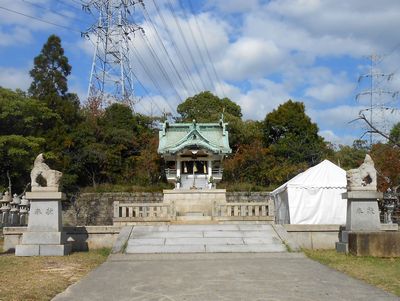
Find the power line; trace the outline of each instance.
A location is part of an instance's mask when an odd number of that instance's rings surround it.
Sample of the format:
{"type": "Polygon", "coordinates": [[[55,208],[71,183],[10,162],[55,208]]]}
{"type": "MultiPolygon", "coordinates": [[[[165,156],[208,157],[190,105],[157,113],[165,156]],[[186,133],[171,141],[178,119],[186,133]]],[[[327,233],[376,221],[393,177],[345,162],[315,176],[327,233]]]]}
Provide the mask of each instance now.
{"type": "Polygon", "coordinates": [[[199,31],[201,39],[203,43],[207,55],[212,67],[213,72],[216,78],[220,85],[220,88],[224,97],[226,97],[226,95],[224,91],[222,82],[217,72],[213,61],[209,52],[208,47],[202,32],[201,27],[195,14],[193,6],[191,0],[188,0],[189,5],[199,31]]]}
{"type": "MultiPolygon", "coordinates": [[[[60,0],[55,0],[58,2],[63,5],[63,6],[68,7],[81,12],[83,10],[80,8],[78,8],[75,6],[65,2],[66,1],[60,0]]],[[[82,7],[83,4],[81,3],[77,3],[82,7]]]]}
{"type": "Polygon", "coordinates": [[[74,17],[65,15],[54,10],[38,4],[27,0],[19,0],[39,8],[50,12],[65,18],[74,20],[84,23],[86,23],[82,20],[78,19],[74,17]]]}
{"type": "Polygon", "coordinates": [[[156,36],[164,51],[167,56],[168,60],[169,61],[182,85],[189,97],[188,89],[189,90],[176,67],[174,63],[171,58],[171,57],[160,36],[157,29],[154,24],[154,23],[151,18],[146,9],[144,3],[142,3],[142,7],[144,12],[145,12],[145,18],[148,18],[152,26],[152,27],[156,34],[156,36]]]}
{"type": "Polygon", "coordinates": [[[163,111],[155,101],[149,92],[139,79],[136,75],[137,74],[133,74],[136,80],[145,92],[149,97],[151,102],[154,103],[159,110],[162,115],[163,111]]]}
{"type": "Polygon", "coordinates": [[[0,9],[2,9],[9,12],[23,16],[28,18],[33,19],[37,21],[51,25],[68,30],[80,33],[81,35],[82,33],[82,32],[76,29],[66,26],[55,23],[48,21],[46,21],[40,18],[29,15],[24,13],[0,6],[0,9]]]}
{"type": "Polygon", "coordinates": [[[182,99],[176,89],[168,74],[165,69],[156,53],[149,40],[145,34],[140,35],[140,36],[145,43],[149,50],[151,55],[158,66],[162,74],[165,79],[169,84],[180,101],[182,101],[182,99]]]}
{"type": "Polygon", "coordinates": [[[207,90],[206,86],[203,80],[200,72],[198,68],[192,52],[191,51],[189,46],[182,29],[179,21],[175,13],[171,3],[169,0],[167,0],[167,4],[169,8],[175,22],[179,31],[183,41],[188,51],[190,57],[193,63],[194,67],[196,71],[199,76],[199,78],[204,90],[207,90]]]}
{"type": "Polygon", "coordinates": [[[199,90],[192,78],[190,71],[180,50],[176,43],[172,33],[171,32],[162,12],[157,4],[155,0],[152,0],[153,4],[155,7],[158,14],[159,15],[162,22],[166,31],[170,38],[170,40],[179,60],[180,60],[181,64],[182,65],[188,79],[193,89],[193,93],[194,92],[200,91],[199,90]]]}
{"type": "MultiPolygon", "coordinates": [[[[143,59],[136,48],[135,45],[132,45],[132,48],[137,58],[139,63],[142,67],[147,76],[161,95],[166,99],[167,99],[156,79],[153,76],[151,72],[148,68],[143,59]]],[[[171,112],[176,111],[169,105],[168,101],[167,103],[168,105],[172,111],[171,112]]]]}
{"type": "Polygon", "coordinates": [[[180,0],[178,0],[178,2],[182,11],[183,11],[185,18],[188,23],[188,25],[189,31],[194,42],[196,49],[199,54],[200,59],[206,72],[208,78],[210,82],[210,87],[214,87],[214,84],[211,78],[211,76],[207,67],[207,65],[204,60],[202,51],[201,51],[198,42],[197,44],[197,39],[196,39],[189,19],[185,9],[184,8],[181,3],[180,0]]]}

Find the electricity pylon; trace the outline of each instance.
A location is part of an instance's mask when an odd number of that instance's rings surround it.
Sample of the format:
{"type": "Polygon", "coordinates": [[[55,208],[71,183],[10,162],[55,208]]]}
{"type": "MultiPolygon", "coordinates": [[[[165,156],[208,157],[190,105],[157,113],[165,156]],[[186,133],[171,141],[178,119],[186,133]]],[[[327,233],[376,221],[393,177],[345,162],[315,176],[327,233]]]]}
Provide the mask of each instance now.
{"type": "MultiPolygon", "coordinates": [[[[370,61],[370,65],[369,72],[365,74],[360,76],[358,82],[360,83],[365,79],[369,79],[369,88],[357,94],[356,97],[357,100],[365,96],[369,97],[369,106],[361,111],[360,111],[359,115],[359,119],[363,119],[367,124],[369,128],[366,133],[369,133],[369,141],[371,147],[373,143],[373,135],[380,132],[378,123],[375,119],[374,111],[385,111],[389,109],[389,102],[386,97],[393,99],[397,98],[399,92],[395,91],[389,90],[381,86],[385,82],[390,82],[395,74],[387,74],[382,72],[378,70],[377,65],[382,59],[381,57],[375,54],[368,56],[370,61]],[[364,112],[369,112],[368,116],[365,116],[364,112]]],[[[381,116],[383,119],[385,118],[381,116]]]]}
{"type": "Polygon", "coordinates": [[[133,73],[129,46],[136,30],[144,30],[136,24],[133,19],[134,6],[143,1],[125,0],[93,0],[91,1],[83,1],[83,10],[95,16],[99,20],[89,28],[85,34],[93,43],[95,47],[89,81],[88,92],[88,105],[99,108],[103,108],[115,102],[119,102],[128,105],[133,109],[135,103],[134,98],[134,90],[133,73]]]}

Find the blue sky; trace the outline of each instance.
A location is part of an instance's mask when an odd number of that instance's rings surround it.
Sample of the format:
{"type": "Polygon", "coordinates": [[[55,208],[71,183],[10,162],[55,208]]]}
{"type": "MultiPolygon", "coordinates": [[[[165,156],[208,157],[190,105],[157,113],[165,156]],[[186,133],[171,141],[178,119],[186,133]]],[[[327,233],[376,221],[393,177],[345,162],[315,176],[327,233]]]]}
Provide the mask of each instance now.
{"type": "MultiPolygon", "coordinates": [[[[374,53],[383,56],[376,66],[377,71],[384,73],[395,73],[391,81],[380,80],[376,88],[393,91],[400,90],[400,38],[397,33],[400,23],[400,2],[396,0],[330,0],[276,0],[272,1],[252,0],[192,0],[194,15],[187,0],[155,0],[170,29],[166,30],[152,0],[144,0],[147,10],[154,22],[172,59],[183,75],[184,66],[173,46],[174,40],[188,66],[190,74],[183,79],[189,87],[191,79],[197,87],[202,87],[201,76],[207,89],[222,97],[226,95],[241,106],[246,119],[262,120],[266,114],[290,98],[305,103],[307,112],[319,126],[320,134],[333,143],[350,144],[361,136],[365,130],[362,122],[348,123],[370,104],[368,98],[355,99],[356,94],[368,88],[368,79],[358,83],[359,76],[368,72],[369,64],[367,56],[374,53]],[[169,9],[169,2],[173,7],[195,60],[191,59],[169,9]],[[196,22],[199,24],[218,75],[219,81],[213,74],[196,22]],[[200,54],[192,41],[191,28],[200,47],[200,54]],[[201,54],[205,60],[205,65],[201,63],[201,54]]],[[[70,91],[78,93],[83,104],[85,100],[93,52],[92,44],[80,36],[79,31],[85,31],[96,19],[80,9],[79,0],[0,0],[0,6],[70,28],[65,29],[31,19],[0,8],[0,86],[26,90],[30,85],[29,71],[32,67],[33,60],[50,34],[56,34],[60,36],[67,55],[73,68],[69,81],[70,91]]],[[[159,108],[167,110],[178,105],[179,101],[170,84],[162,77],[143,40],[135,36],[132,41],[161,89],[160,93],[134,56],[131,57],[135,73],[146,88],[148,94],[137,84],[136,90],[138,102],[136,111],[158,113],[159,108]]],[[[156,38],[155,32],[143,20],[143,11],[138,7],[135,11],[136,22],[142,26],[169,74],[174,74],[167,57],[156,38]]],[[[387,132],[394,122],[400,121],[398,111],[375,110],[375,124],[387,132]]],[[[201,88],[184,90],[182,85],[174,82],[181,100],[200,92],[201,88]]],[[[382,95],[376,95],[374,102],[385,103],[390,100],[382,95]]],[[[399,99],[395,98],[390,105],[398,108],[399,99]]]]}

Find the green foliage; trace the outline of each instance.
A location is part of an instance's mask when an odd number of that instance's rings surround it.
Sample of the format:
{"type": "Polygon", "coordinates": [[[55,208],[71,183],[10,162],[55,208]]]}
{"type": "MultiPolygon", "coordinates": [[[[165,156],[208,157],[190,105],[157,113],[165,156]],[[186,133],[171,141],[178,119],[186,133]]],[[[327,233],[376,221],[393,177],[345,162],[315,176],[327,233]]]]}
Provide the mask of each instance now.
{"type": "Polygon", "coordinates": [[[365,156],[368,152],[367,142],[365,141],[355,140],[352,146],[342,145],[339,146],[339,150],[335,152],[332,158],[332,161],[337,164],[342,168],[346,170],[357,168],[364,160],[365,156]]]}
{"type": "Polygon", "coordinates": [[[198,122],[218,122],[223,114],[224,116],[224,121],[228,123],[229,139],[231,147],[235,150],[243,143],[250,143],[260,135],[259,126],[260,128],[260,122],[248,121],[244,122],[241,118],[242,116],[241,109],[239,105],[227,98],[222,99],[214,95],[211,92],[207,91],[188,98],[178,106],[177,111],[182,117],[180,121],[185,122],[192,122],[194,119],[198,122]]]}
{"type": "Polygon", "coordinates": [[[271,148],[275,156],[283,158],[294,164],[305,162],[310,166],[318,163],[327,156],[328,150],[323,138],[318,135],[318,128],[316,124],[311,122],[311,120],[305,113],[305,107],[303,103],[290,100],[281,105],[266,116],[263,127],[265,145],[271,148]]]}
{"type": "Polygon", "coordinates": [[[19,193],[29,182],[29,172],[34,160],[38,153],[44,149],[45,141],[45,134],[55,126],[60,120],[59,116],[51,111],[46,105],[39,101],[26,97],[26,95],[20,91],[15,92],[4,88],[0,88],[0,187],[1,191],[8,187],[7,171],[9,173],[14,191],[19,193]]]}
{"type": "Polygon", "coordinates": [[[398,144],[400,144],[400,122],[396,124],[395,124],[391,130],[390,133],[390,139],[398,144]]]}
{"type": "Polygon", "coordinates": [[[177,111],[182,117],[182,122],[190,122],[195,119],[198,122],[217,122],[220,118],[223,111],[226,117],[230,116],[240,118],[242,117],[241,109],[238,105],[227,98],[221,99],[210,92],[206,91],[207,92],[202,92],[194,96],[187,99],[177,107],[177,111]]]}
{"type": "Polygon", "coordinates": [[[33,137],[25,137],[18,135],[0,135],[0,156],[2,159],[0,162],[0,191],[4,191],[8,186],[7,172],[9,174],[12,185],[12,192],[20,191],[30,182],[29,173],[31,169],[33,160],[39,152],[42,146],[45,142],[43,138],[33,137]]]}
{"type": "Polygon", "coordinates": [[[34,66],[30,73],[33,81],[29,89],[29,94],[38,99],[46,100],[50,108],[55,109],[56,105],[55,101],[60,96],[65,96],[68,90],[67,77],[71,72],[71,67],[68,62],[68,58],[64,54],[64,50],[61,45],[61,41],[59,37],[55,35],[51,35],[43,47],[40,54],[34,59],[34,66]]]}
{"type": "Polygon", "coordinates": [[[384,192],[389,188],[395,190],[400,184],[400,149],[390,144],[377,143],[373,145],[370,154],[375,163],[375,167],[377,171],[378,175],[378,190],[384,192]]]}

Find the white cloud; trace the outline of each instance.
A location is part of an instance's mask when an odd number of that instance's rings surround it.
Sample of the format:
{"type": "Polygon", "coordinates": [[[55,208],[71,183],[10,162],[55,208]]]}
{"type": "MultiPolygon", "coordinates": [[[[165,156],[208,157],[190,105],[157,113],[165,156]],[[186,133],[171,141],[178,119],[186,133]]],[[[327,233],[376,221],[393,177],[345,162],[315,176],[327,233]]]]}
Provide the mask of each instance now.
{"type": "Polygon", "coordinates": [[[325,130],[319,132],[319,135],[325,138],[325,141],[331,142],[333,144],[337,146],[340,145],[352,145],[354,140],[358,139],[360,137],[349,135],[340,135],[340,136],[336,134],[331,130],[325,130]]]}
{"type": "Polygon", "coordinates": [[[245,0],[247,1],[239,0],[232,0],[228,1],[224,0],[208,0],[208,6],[212,7],[216,7],[221,11],[225,13],[243,13],[247,12],[252,11],[256,8],[259,7],[259,0],[245,0]]]}
{"type": "Polygon", "coordinates": [[[327,83],[317,86],[309,87],[305,92],[305,96],[308,96],[322,102],[340,102],[350,96],[353,91],[355,87],[353,83],[345,82],[339,82],[335,83],[327,83]]]}
{"type": "Polygon", "coordinates": [[[266,41],[261,39],[247,38],[242,38],[230,45],[231,46],[227,49],[225,58],[218,64],[218,69],[225,78],[231,80],[240,80],[258,78],[266,75],[283,63],[284,54],[278,48],[273,41],[266,41]]]}
{"type": "Polygon", "coordinates": [[[0,67],[0,86],[5,87],[3,88],[15,89],[28,90],[26,89],[30,86],[31,80],[31,79],[29,75],[29,71],[26,69],[8,68],[4,67],[0,67]]]}

